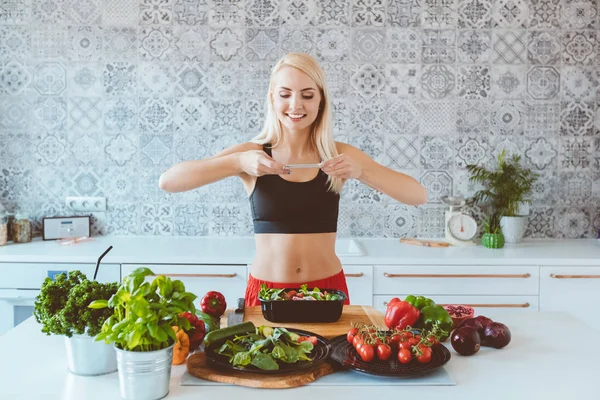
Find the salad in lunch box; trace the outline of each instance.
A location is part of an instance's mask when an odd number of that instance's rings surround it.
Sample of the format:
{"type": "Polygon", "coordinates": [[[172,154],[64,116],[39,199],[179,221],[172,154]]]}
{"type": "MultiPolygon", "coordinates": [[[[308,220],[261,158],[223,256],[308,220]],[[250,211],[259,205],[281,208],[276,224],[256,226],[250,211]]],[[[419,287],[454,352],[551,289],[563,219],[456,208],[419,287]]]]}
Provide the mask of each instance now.
{"type": "Polygon", "coordinates": [[[279,289],[269,289],[266,284],[262,284],[258,294],[258,298],[266,301],[287,300],[302,300],[313,301],[317,300],[322,301],[340,301],[344,299],[342,295],[335,293],[330,293],[327,291],[322,291],[316,287],[311,290],[308,289],[307,284],[302,285],[299,290],[293,289],[287,289],[283,288],[279,289]]]}

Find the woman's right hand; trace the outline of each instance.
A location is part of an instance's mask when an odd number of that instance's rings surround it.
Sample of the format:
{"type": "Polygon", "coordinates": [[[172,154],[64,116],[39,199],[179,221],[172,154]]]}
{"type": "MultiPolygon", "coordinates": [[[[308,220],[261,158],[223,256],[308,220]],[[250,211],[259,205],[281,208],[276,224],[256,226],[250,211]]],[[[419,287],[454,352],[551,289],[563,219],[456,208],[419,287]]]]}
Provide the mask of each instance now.
{"type": "Polygon", "coordinates": [[[239,164],[242,171],[249,175],[258,177],[271,174],[274,175],[279,175],[288,174],[289,170],[284,168],[284,165],[276,161],[269,156],[262,150],[251,150],[239,153],[239,164]]]}

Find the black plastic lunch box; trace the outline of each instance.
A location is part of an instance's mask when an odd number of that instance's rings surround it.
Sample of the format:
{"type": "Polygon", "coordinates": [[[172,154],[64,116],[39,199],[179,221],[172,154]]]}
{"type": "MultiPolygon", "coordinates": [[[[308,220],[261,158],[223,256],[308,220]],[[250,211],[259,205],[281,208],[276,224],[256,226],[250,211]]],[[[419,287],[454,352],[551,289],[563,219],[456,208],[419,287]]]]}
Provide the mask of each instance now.
{"type": "MultiPolygon", "coordinates": [[[[334,289],[320,289],[321,291],[342,296],[342,299],[338,300],[266,300],[259,298],[263,316],[266,320],[273,322],[305,323],[306,322],[335,322],[339,320],[341,316],[343,308],[343,303],[347,300],[347,295],[342,291],[334,289]]],[[[299,291],[299,288],[286,288],[285,293],[292,290],[299,291]]]]}

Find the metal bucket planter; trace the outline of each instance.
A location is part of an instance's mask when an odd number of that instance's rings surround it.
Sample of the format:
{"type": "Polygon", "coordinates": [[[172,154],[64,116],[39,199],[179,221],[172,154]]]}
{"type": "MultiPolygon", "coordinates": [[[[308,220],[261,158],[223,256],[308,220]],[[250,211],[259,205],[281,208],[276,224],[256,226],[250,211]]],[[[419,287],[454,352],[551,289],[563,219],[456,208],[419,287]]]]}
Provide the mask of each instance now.
{"type": "Polygon", "coordinates": [[[128,400],[155,400],[164,398],[169,392],[169,388],[171,373],[171,368],[174,344],[167,348],[157,351],[139,352],[125,351],[115,347],[117,356],[117,362],[119,374],[120,393],[122,398],[128,400]]]}
{"type": "Polygon", "coordinates": [[[65,337],[65,343],[68,368],[71,373],[78,375],[91,376],[111,373],[117,371],[117,366],[116,353],[113,346],[107,344],[102,341],[95,341],[94,337],[86,335],[73,335],[71,338],[65,337]]]}

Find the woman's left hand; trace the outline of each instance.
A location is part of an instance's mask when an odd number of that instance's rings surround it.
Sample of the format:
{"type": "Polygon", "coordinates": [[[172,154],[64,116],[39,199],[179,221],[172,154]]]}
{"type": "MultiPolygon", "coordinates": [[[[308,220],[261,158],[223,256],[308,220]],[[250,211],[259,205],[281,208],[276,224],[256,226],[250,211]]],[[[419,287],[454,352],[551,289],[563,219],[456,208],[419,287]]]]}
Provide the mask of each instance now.
{"type": "Polygon", "coordinates": [[[358,179],[362,174],[362,168],[360,164],[350,156],[346,154],[341,154],[326,161],[322,164],[321,168],[327,175],[344,179],[358,179]]]}

